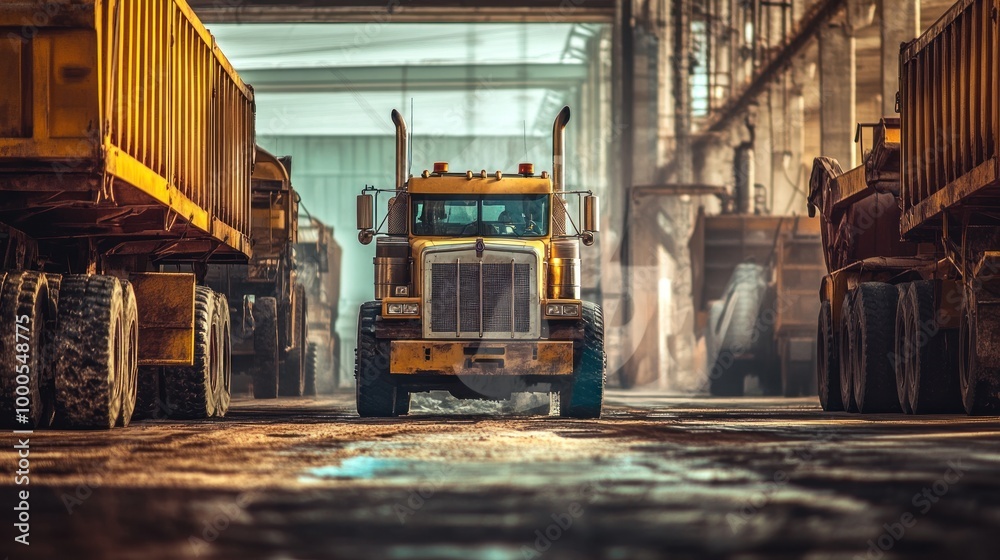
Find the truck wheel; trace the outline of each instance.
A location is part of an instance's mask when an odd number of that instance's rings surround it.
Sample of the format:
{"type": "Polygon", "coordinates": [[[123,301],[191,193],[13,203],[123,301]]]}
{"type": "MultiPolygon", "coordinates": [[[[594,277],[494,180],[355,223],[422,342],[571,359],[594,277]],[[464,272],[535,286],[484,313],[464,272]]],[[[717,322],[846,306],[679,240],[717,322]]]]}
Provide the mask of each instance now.
{"type": "Polygon", "coordinates": [[[844,411],[843,403],[840,392],[839,351],[833,323],[832,304],[828,301],[823,301],[821,305],[818,319],[817,340],[817,385],[819,400],[824,411],[844,411]]]}
{"type": "Polygon", "coordinates": [[[395,391],[395,397],[394,414],[397,416],[403,416],[408,415],[410,409],[411,397],[411,393],[404,389],[397,387],[395,391]]]}
{"type": "Polygon", "coordinates": [[[914,283],[906,283],[898,286],[899,296],[897,304],[895,327],[895,340],[893,356],[893,362],[896,387],[901,409],[906,414],[914,414],[910,404],[909,370],[913,368],[914,353],[919,352],[914,325],[913,310],[910,306],[909,297],[914,283]]]}
{"type": "Polygon", "coordinates": [[[840,391],[843,410],[850,412],[857,412],[857,407],[854,398],[854,371],[856,367],[856,353],[854,349],[855,327],[853,304],[856,292],[852,290],[846,294],[842,303],[841,314],[840,334],[838,344],[840,372],[840,391]]]}
{"type": "Polygon", "coordinates": [[[981,353],[996,351],[989,347],[1000,333],[1000,318],[996,318],[996,309],[992,305],[985,314],[976,294],[971,288],[967,287],[959,338],[960,389],[964,408],[969,415],[1000,415],[1000,369],[983,363],[981,353]]]}
{"type": "Polygon", "coordinates": [[[258,298],[253,307],[254,329],[254,346],[256,362],[253,372],[253,389],[254,397],[258,399],[265,399],[276,398],[278,394],[278,343],[277,318],[277,303],[275,298],[271,297],[258,298]]]}
{"type": "Polygon", "coordinates": [[[195,290],[195,323],[194,362],[192,366],[164,368],[164,390],[168,413],[171,418],[190,419],[200,419],[212,417],[216,412],[214,372],[217,358],[216,341],[213,337],[213,322],[215,310],[215,294],[207,287],[197,286],[195,290]]]}
{"type": "Polygon", "coordinates": [[[572,383],[562,388],[560,392],[560,416],[572,418],[599,418],[601,414],[606,373],[606,356],[604,346],[604,323],[602,307],[590,302],[582,302],[582,318],[584,325],[584,339],[575,345],[574,352],[574,373],[572,383]]]}
{"type": "Polygon", "coordinates": [[[716,363],[710,372],[710,384],[709,391],[712,396],[725,397],[740,397],[744,395],[744,386],[747,369],[746,363],[741,360],[733,359],[731,350],[723,349],[720,353],[720,357],[727,356],[729,360],[723,359],[717,359],[716,363]]]}
{"type": "Polygon", "coordinates": [[[122,404],[121,415],[118,422],[118,426],[127,427],[133,418],[137,402],[138,350],[138,314],[135,294],[131,283],[122,280],[123,298],[123,314],[122,318],[124,338],[123,359],[121,363],[121,376],[122,404]]]}
{"type": "Polygon", "coordinates": [[[5,331],[0,338],[0,363],[3,369],[0,373],[0,412],[3,426],[24,430],[46,427],[51,423],[52,398],[51,385],[46,382],[47,377],[45,353],[48,349],[46,331],[50,318],[56,313],[50,304],[47,281],[44,275],[34,272],[0,273],[0,324],[4,325],[5,331]],[[28,409],[22,416],[16,409],[28,409]]]}
{"type": "Polygon", "coordinates": [[[227,297],[222,294],[216,294],[215,312],[218,324],[216,334],[218,353],[219,358],[216,369],[217,380],[215,392],[215,417],[224,417],[229,410],[231,399],[232,364],[231,351],[231,318],[227,297]]]}
{"type": "Polygon", "coordinates": [[[120,362],[124,357],[123,293],[121,283],[115,277],[92,275],[73,275],[63,277],[59,298],[59,323],[53,344],[60,358],[55,364],[55,388],[56,422],[64,427],[112,429],[118,421],[121,413],[122,383],[120,362]]]}
{"type": "Polygon", "coordinates": [[[55,389],[54,372],[55,362],[61,358],[54,349],[53,341],[58,323],[58,311],[59,293],[62,281],[62,274],[44,273],[48,284],[49,308],[49,316],[45,327],[42,354],[43,365],[40,374],[40,381],[44,407],[41,427],[51,426],[54,422],[55,412],[55,389]]]}
{"type": "Polygon", "coordinates": [[[305,387],[305,371],[306,367],[305,358],[307,298],[304,286],[296,284],[294,288],[293,314],[292,321],[295,331],[294,336],[291,340],[291,348],[282,367],[279,382],[279,394],[283,396],[303,396],[305,387]]]}
{"type": "Polygon", "coordinates": [[[162,368],[158,366],[142,366],[137,369],[136,409],[133,413],[133,419],[141,420],[158,418],[162,416],[162,411],[165,401],[161,392],[162,382],[162,368]]]}
{"type": "Polygon", "coordinates": [[[899,397],[896,390],[895,375],[891,354],[894,349],[895,316],[899,293],[897,288],[889,283],[867,282],[859,286],[854,301],[855,346],[851,349],[856,355],[854,395],[859,413],[901,412],[899,397]]]}
{"type": "Polygon", "coordinates": [[[959,384],[953,361],[948,359],[948,331],[940,329],[937,323],[935,299],[935,284],[929,281],[920,281],[912,284],[902,295],[899,309],[905,311],[907,323],[905,331],[906,339],[904,359],[906,380],[904,384],[906,389],[905,398],[909,411],[915,414],[952,413],[962,410],[959,384]]]}
{"type": "Polygon", "coordinates": [[[381,308],[378,302],[365,302],[361,307],[359,315],[358,342],[355,367],[356,377],[356,404],[359,415],[363,417],[394,417],[396,391],[389,374],[389,346],[387,342],[379,341],[375,336],[375,320],[381,308]]]}
{"type": "Polygon", "coordinates": [[[306,352],[305,375],[305,385],[304,394],[308,396],[313,396],[317,395],[316,382],[318,351],[318,347],[316,342],[308,342],[306,352]]]}

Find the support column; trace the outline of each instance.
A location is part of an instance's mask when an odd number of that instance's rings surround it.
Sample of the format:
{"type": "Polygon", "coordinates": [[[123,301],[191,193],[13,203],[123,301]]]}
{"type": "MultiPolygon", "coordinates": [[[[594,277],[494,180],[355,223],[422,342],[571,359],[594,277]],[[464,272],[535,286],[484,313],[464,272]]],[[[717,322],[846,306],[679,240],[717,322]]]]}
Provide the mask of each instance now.
{"type": "Polygon", "coordinates": [[[844,170],[855,167],[856,154],[853,140],[856,123],[856,67],[855,40],[844,18],[837,18],[821,27],[819,35],[819,66],[821,145],[822,155],[837,159],[844,170]]]}
{"type": "Polygon", "coordinates": [[[895,97],[898,90],[898,73],[899,51],[900,44],[911,40],[918,36],[920,24],[920,0],[880,0],[881,20],[880,26],[881,38],[881,52],[882,112],[883,116],[891,116],[895,114],[895,97]]]}

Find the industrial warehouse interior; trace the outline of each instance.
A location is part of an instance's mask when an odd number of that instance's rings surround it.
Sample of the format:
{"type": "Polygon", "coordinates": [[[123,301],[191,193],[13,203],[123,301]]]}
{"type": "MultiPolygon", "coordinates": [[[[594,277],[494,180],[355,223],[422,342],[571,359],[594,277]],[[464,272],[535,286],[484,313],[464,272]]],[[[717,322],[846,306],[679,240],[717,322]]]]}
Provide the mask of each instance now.
{"type": "Polygon", "coordinates": [[[1000,0],[2,0],[0,14],[0,410],[4,557],[12,559],[366,559],[433,560],[608,559],[995,559],[1000,522],[1000,0]]]}

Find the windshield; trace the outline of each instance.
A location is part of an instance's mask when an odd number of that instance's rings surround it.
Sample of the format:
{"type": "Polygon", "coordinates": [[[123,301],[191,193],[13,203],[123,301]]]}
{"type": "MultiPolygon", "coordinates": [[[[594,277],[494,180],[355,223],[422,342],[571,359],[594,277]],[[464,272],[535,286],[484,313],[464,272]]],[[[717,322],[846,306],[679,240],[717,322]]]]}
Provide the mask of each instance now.
{"type": "Polygon", "coordinates": [[[454,237],[471,236],[496,237],[542,237],[548,235],[550,195],[535,195],[474,196],[458,195],[413,195],[411,199],[412,217],[411,230],[414,235],[429,236],[450,236],[454,237]]]}

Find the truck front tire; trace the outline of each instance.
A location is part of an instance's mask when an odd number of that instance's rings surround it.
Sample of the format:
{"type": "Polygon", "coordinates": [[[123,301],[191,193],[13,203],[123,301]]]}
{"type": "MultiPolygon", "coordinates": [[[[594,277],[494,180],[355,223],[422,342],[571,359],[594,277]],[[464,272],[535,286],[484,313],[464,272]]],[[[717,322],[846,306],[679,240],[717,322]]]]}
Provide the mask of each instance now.
{"type": "Polygon", "coordinates": [[[356,403],[358,412],[361,417],[393,417],[396,403],[396,389],[390,377],[389,368],[389,346],[387,342],[378,340],[375,335],[375,322],[381,308],[379,302],[365,302],[361,307],[359,315],[357,349],[355,369],[356,381],[356,403]]]}
{"type": "Polygon", "coordinates": [[[574,374],[572,383],[564,387],[560,392],[560,417],[587,419],[599,418],[601,413],[606,375],[606,356],[604,348],[604,321],[601,306],[585,301],[581,310],[584,324],[584,339],[577,343],[574,353],[574,374]]]}

